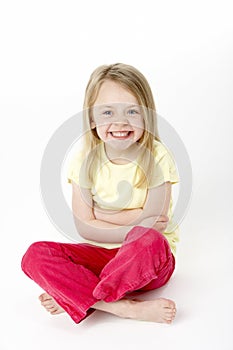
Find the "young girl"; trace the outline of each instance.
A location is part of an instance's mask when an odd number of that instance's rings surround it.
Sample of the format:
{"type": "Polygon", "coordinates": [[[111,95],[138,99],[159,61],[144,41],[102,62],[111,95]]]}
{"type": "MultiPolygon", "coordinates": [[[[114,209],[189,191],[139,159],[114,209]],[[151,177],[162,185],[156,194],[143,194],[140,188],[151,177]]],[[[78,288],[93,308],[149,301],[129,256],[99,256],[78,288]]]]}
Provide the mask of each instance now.
{"type": "Polygon", "coordinates": [[[146,79],[138,70],[131,66],[123,64],[114,64],[97,68],[91,76],[87,86],[84,104],[84,137],[83,147],[71,163],[68,179],[72,186],[72,207],[77,231],[87,242],[77,244],[46,242],[37,242],[31,245],[22,259],[22,270],[46,291],[39,298],[44,308],[54,315],[66,311],[77,324],[95,310],[101,310],[125,318],[166,323],[172,323],[176,314],[176,307],[174,301],[163,298],[148,300],[133,299],[134,292],[152,290],[167,284],[175,268],[175,253],[177,238],[177,228],[172,221],[172,208],[171,185],[179,181],[176,168],[170,153],[160,140],[158,135],[155,108],[152,92],[146,79]]]}

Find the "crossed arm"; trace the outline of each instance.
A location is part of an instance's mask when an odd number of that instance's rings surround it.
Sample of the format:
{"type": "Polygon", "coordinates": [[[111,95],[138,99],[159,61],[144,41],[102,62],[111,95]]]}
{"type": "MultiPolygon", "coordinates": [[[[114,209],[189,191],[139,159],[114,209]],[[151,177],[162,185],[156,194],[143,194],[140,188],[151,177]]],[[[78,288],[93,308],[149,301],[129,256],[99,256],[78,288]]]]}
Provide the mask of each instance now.
{"type": "Polygon", "coordinates": [[[86,189],[81,189],[76,183],[72,182],[72,206],[75,224],[78,231],[81,236],[86,239],[98,242],[115,243],[119,243],[123,241],[130,229],[137,225],[148,227],[152,227],[161,232],[165,231],[168,221],[167,215],[171,196],[171,186],[170,182],[166,182],[155,188],[148,190],[146,202],[142,208],[123,210],[119,211],[105,210],[93,206],[92,196],[90,190],[86,189]]]}

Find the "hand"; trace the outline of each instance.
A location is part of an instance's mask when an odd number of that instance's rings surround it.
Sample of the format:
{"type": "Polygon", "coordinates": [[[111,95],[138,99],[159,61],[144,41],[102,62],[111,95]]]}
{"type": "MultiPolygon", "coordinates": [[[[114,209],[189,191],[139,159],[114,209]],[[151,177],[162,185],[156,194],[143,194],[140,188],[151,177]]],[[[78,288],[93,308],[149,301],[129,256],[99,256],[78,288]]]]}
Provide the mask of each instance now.
{"type": "Polygon", "coordinates": [[[161,215],[157,216],[149,217],[141,221],[139,225],[142,226],[152,228],[161,233],[163,233],[166,229],[168,224],[169,218],[165,215],[161,215]]]}

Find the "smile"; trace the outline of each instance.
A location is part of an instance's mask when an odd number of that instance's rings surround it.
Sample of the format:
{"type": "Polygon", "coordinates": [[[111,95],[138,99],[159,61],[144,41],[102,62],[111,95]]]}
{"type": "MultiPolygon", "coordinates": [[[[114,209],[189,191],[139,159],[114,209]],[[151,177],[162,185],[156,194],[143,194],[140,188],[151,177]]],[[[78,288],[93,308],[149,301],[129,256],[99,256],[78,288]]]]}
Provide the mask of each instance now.
{"type": "Polygon", "coordinates": [[[125,138],[129,137],[132,133],[132,131],[116,131],[114,132],[110,132],[111,136],[113,136],[115,138],[125,138]]]}
{"type": "Polygon", "coordinates": [[[133,131],[111,131],[110,134],[114,137],[125,137],[129,136],[132,132],[133,131]]]}

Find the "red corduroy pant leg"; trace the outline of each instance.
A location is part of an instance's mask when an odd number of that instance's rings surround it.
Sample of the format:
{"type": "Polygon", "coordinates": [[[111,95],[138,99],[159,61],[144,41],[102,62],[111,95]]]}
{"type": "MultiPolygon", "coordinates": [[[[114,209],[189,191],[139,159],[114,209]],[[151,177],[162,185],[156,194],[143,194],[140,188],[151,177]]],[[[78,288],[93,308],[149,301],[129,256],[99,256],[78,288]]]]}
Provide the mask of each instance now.
{"type": "Polygon", "coordinates": [[[57,301],[57,302],[70,316],[77,324],[95,310],[91,308],[98,300],[103,300],[107,302],[115,301],[120,299],[128,293],[137,290],[150,290],[161,287],[170,279],[175,267],[175,261],[166,238],[160,233],[152,229],[136,226],[128,234],[121,248],[111,249],[107,249],[84,243],[78,244],[46,242],[36,242],[29,247],[22,260],[22,267],[23,271],[57,301]]]}

